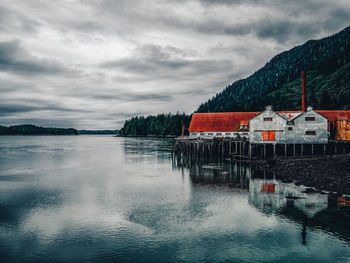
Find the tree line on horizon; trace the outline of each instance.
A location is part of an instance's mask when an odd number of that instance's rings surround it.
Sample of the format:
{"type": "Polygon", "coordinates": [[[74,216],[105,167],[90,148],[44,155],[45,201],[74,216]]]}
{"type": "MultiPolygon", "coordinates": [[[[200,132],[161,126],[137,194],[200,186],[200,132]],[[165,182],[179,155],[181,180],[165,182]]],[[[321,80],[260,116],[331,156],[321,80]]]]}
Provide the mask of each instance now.
{"type": "Polygon", "coordinates": [[[173,114],[170,113],[166,114],[159,114],[155,116],[152,115],[148,116],[137,116],[125,121],[123,128],[118,132],[122,136],[180,136],[182,131],[182,126],[189,127],[191,119],[191,115],[187,115],[184,113],[179,113],[173,114]]]}
{"type": "Polygon", "coordinates": [[[41,127],[34,125],[29,124],[25,124],[23,125],[16,125],[7,127],[5,126],[0,126],[0,135],[78,135],[78,131],[76,129],[70,128],[61,128],[45,127],[41,127]]]}

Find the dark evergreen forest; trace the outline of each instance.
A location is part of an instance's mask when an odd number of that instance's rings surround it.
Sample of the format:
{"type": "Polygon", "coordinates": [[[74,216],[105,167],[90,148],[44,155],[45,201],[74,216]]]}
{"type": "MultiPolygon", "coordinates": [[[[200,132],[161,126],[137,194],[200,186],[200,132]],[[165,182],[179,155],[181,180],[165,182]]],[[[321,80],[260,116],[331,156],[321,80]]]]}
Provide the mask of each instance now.
{"type": "Polygon", "coordinates": [[[135,117],[130,119],[125,122],[123,127],[120,131],[119,134],[123,136],[165,136],[170,135],[177,136],[181,135],[182,125],[185,125],[185,127],[189,127],[191,116],[181,113],[174,114],[168,113],[170,114],[160,114],[156,116],[139,117],[135,117]]]}

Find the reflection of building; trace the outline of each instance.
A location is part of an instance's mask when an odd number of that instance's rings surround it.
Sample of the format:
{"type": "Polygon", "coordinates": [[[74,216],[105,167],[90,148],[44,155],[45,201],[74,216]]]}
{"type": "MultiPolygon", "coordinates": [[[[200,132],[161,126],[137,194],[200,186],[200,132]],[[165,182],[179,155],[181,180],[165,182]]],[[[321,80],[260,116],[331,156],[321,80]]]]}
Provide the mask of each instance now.
{"type": "Polygon", "coordinates": [[[307,244],[307,229],[321,229],[333,234],[342,239],[350,243],[350,226],[348,223],[350,216],[350,211],[349,207],[345,206],[347,198],[337,198],[332,195],[329,196],[311,192],[305,193],[306,187],[302,186],[297,186],[291,183],[283,183],[278,180],[272,179],[260,179],[263,178],[272,178],[273,174],[266,171],[259,171],[252,169],[249,164],[242,162],[233,162],[204,161],[201,159],[192,159],[187,156],[181,155],[180,158],[173,158],[174,169],[182,169],[188,171],[192,186],[196,187],[202,185],[206,185],[221,186],[233,188],[248,189],[241,192],[248,197],[248,202],[258,210],[268,214],[272,213],[279,217],[287,218],[299,224],[301,228],[301,236],[300,240],[303,244],[307,244]]]}
{"type": "Polygon", "coordinates": [[[327,208],[328,204],[328,196],[320,193],[305,193],[306,187],[302,186],[297,186],[292,183],[284,183],[280,181],[274,180],[259,179],[251,178],[249,184],[249,202],[261,211],[267,213],[276,212],[287,206],[297,208],[305,213],[308,217],[312,217],[319,212],[327,208]]]}

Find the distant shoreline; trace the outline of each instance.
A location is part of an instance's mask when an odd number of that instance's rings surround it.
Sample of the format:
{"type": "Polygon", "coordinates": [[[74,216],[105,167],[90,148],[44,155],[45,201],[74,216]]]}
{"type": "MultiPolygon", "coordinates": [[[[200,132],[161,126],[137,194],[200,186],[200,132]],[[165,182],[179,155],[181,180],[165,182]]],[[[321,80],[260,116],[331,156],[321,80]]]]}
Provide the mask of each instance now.
{"type": "Polygon", "coordinates": [[[100,134],[100,135],[104,134],[117,135],[119,132],[119,130],[79,130],[72,128],[66,128],[46,127],[42,127],[30,124],[23,124],[21,125],[16,125],[7,127],[0,125],[0,136],[10,136],[14,135],[25,136],[53,136],[72,135],[76,136],[79,135],[94,135],[100,134]]]}
{"type": "Polygon", "coordinates": [[[116,137],[134,138],[176,138],[179,136],[175,135],[119,135],[119,133],[116,137]]]}

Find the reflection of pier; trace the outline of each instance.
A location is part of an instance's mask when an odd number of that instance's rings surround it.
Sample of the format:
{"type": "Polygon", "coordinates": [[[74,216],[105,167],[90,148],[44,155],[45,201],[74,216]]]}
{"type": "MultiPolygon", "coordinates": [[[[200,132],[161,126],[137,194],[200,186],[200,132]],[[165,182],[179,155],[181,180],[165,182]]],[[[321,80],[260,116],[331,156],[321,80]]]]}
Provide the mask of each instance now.
{"type": "Polygon", "coordinates": [[[232,164],[228,163],[214,164],[216,163],[210,163],[206,165],[195,165],[190,168],[190,175],[191,181],[195,184],[208,184],[223,185],[235,188],[243,188],[248,189],[249,184],[250,170],[246,163],[237,162],[232,164]]]}
{"type": "Polygon", "coordinates": [[[192,183],[196,184],[217,185],[222,185],[231,187],[236,188],[242,188],[249,189],[249,179],[251,176],[251,169],[250,164],[243,162],[220,162],[211,158],[207,159],[202,159],[186,158],[187,156],[179,155],[181,156],[174,156],[173,161],[173,167],[182,168],[187,168],[189,171],[189,175],[191,179],[192,183]]]}

